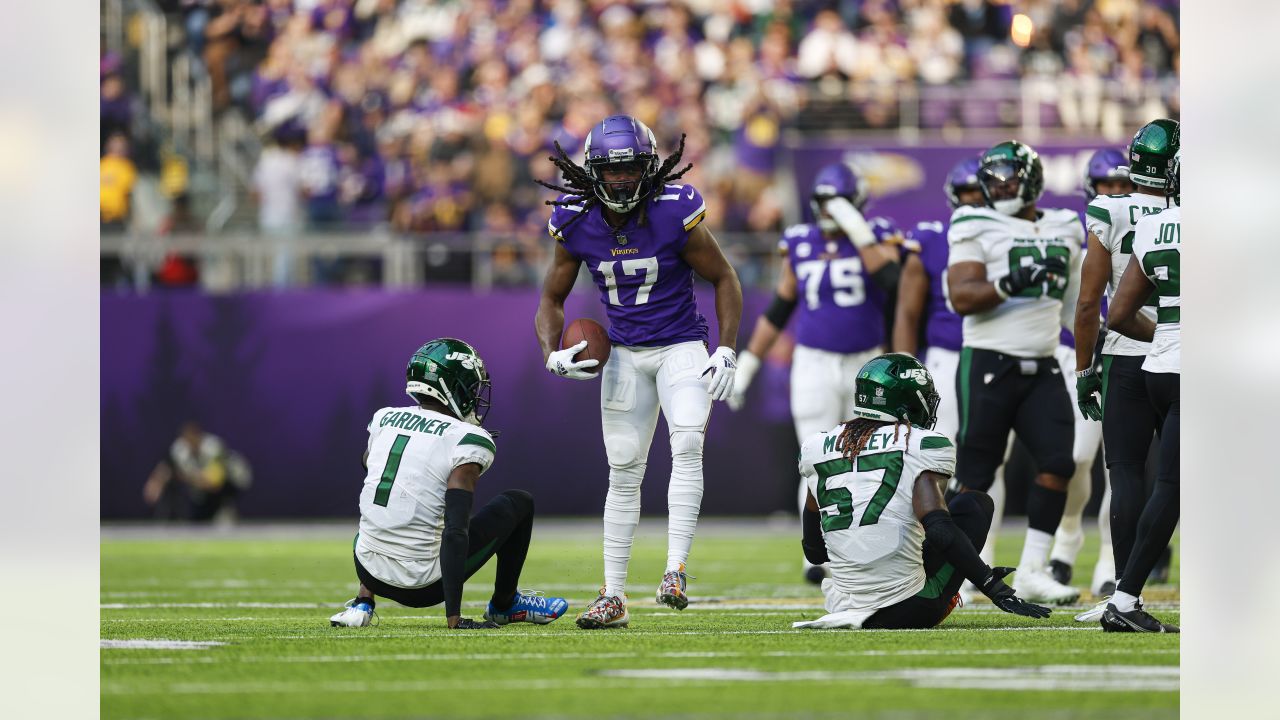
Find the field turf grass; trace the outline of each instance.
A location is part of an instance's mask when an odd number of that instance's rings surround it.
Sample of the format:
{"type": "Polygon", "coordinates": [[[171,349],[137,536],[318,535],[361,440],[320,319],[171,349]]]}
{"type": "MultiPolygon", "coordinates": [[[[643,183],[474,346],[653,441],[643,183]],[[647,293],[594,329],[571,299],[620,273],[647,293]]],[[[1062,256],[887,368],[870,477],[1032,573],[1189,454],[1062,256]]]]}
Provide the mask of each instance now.
{"type": "MultiPolygon", "coordinates": [[[[1071,620],[1083,605],[1058,610],[1045,622],[1002,614],[983,599],[957,610],[935,631],[796,631],[789,623],[823,615],[819,591],[801,580],[797,527],[763,520],[703,521],[691,557],[690,607],[682,613],[657,605],[652,598],[665,560],[665,526],[642,523],[630,569],[630,629],[582,632],[572,619],[596,593],[602,572],[599,521],[538,524],[521,585],[569,598],[570,613],[549,626],[520,624],[489,632],[448,631],[441,608],[411,609],[383,600],[376,628],[330,628],[327,620],[353,593],[352,526],[248,527],[231,533],[104,530],[101,548],[101,709],[103,718],[395,718],[424,717],[571,718],[660,717],[965,718],[1177,717],[1179,637],[1106,633],[1071,620]],[[190,648],[172,648],[174,642],[203,643],[190,648]]],[[[1179,623],[1176,557],[1172,585],[1148,587],[1149,606],[1164,620],[1179,623]]],[[[491,566],[467,583],[464,616],[480,617],[491,588],[491,566]]],[[[996,560],[1015,566],[1022,533],[1012,526],[1003,532],[996,560]]],[[[1097,551],[1096,533],[1090,532],[1076,576],[1087,583],[1097,551]]]]}

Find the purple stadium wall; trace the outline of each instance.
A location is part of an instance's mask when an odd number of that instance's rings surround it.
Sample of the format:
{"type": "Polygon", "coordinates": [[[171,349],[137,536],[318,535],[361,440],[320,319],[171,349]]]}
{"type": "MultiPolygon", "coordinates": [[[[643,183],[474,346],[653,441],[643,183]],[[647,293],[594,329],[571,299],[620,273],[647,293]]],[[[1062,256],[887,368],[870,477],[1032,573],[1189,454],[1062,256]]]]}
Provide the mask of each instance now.
{"type": "MultiPolygon", "coordinates": [[[[442,288],[412,292],[320,291],[213,296],[191,293],[158,293],[145,296],[102,295],[101,309],[102,351],[101,515],[105,519],[144,517],[141,485],[185,419],[195,419],[247,457],[255,472],[255,483],[239,504],[247,517],[353,516],[364,472],[360,464],[368,420],[378,407],[409,404],[403,392],[403,366],[421,342],[436,336],[456,336],[472,342],[487,361],[493,377],[493,409],[486,424],[499,432],[497,462],[482,482],[481,500],[503,489],[518,487],[532,491],[545,514],[598,514],[607,489],[607,468],[600,432],[598,383],[557,379],[544,370],[532,327],[537,290],[474,294],[467,288],[442,288]]],[[[717,402],[706,440],[706,512],[745,515],[793,507],[796,446],[787,408],[786,367],[763,370],[746,408],[735,414],[717,402]]],[[[664,515],[669,449],[662,424],[653,441],[643,501],[644,512],[664,515]]],[[[602,319],[602,310],[593,293],[571,296],[566,316],[602,319]]],[[[743,317],[753,320],[762,310],[768,295],[752,294],[743,317]]],[[[699,287],[699,305],[714,323],[710,290],[699,287]]]]}

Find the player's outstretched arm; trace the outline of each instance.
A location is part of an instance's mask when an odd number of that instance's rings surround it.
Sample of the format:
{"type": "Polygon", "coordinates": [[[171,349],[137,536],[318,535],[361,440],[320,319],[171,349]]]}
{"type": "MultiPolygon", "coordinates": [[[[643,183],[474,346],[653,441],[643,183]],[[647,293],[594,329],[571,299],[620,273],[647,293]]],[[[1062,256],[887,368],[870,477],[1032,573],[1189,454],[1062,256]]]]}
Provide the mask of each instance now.
{"type": "Polygon", "coordinates": [[[929,289],[929,280],[922,261],[914,252],[907,256],[903,266],[898,287],[897,303],[892,342],[893,351],[915,355],[918,350],[919,328],[929,289]]]}
{"type": "Polygon", "coordinates": [[[535,329],[542,353],[545,367],[554,374],[580,380],[588,380],[597,377],[598,373],[589,372],[590,368],[597,366],[600,362],[594,359],[574,361],[573,357],[587,345],[584,341],[570,348],[558,349],[564,325],[564,303],[576,279],[581,261],[557,243],[551,265],[544,280],[543,289],[535,319],[535,329]]]}
{"type": "Polygon", "coordinates": [[[733,379],[736,369],[736,342],[743,306],[741,285],[736,272],[725,257],[718,243],[705,224],[700,224],[691,231],[681,255],[694,271],[713,285],[715,292],[716,313],[719,331],[719,343],[702,374],[709,375],[708,392],[715,400],[727,400],[733,389],[733,379]]]}
{"type": "Polygon", "coordinates": [[[930,545],[942,552],[951,565],[985,594],[998,607],[1006,612],[1037,618],[1049,617],[1049,608],[1022,601],[1002,579],[1014,570],[1003,567],[992,568],[983,561],[969,539],[954,523],[946,507],[941,489],[948,478],[938,473],[925,471],[916,478],[913,490],[913,511],[925,529],[926,538],[930,545]]]}
{"type": "Polygon", "coordinates": [[[475,486],[482,469],[478,463],[465,463],[453,469],[448,479],[445,496],[444,526],[440,550],[441,578],[447,622],[450,628],[469,629],[479,629],[491,623],[479,623],[460,617],[461,600],[466,574],[466,559],[469,541],[469,524],[475,486]]]}
{"type": "Polygon", "coordinates": [[[1113,299],[1113,303],[1109,309],[1108,328],[1136,340],[1150,342],[1153,338],[1156,324],[1148,317],[1141,315],[1138,311],[1154,290],[1154,286],[1144,272],[1136,256],[1131,256],[1130,261],[1122,277],[1113,299]]]}
{"type": "Polygon", "coordinates": [[[1081,413],[1087,419],[1102,420],[1102,411],[1100,398],[1102,383],[1094,368],[1094,358],[1101,325],[1101,302],[1110,274],[1111,254],[1092,231],[1088,236],[1088,248],[1083,261],[1080,276],[1080,289],[1075,308],[1073,333],[1076,344],[1076,372],[1077,402],[1081,413]]]}
{"type": "Polygon", "coordinates": [[[746,392],[760,366],[761,358],[771,349],[785,326],[797,303],[797,280],[789,264],[784,261],[772,303],[757,320],[746,349],[738,358],[738,368],[735,374],[733,390],[727,402],[731,410],[738,410],[743,404],[746,392]]]}

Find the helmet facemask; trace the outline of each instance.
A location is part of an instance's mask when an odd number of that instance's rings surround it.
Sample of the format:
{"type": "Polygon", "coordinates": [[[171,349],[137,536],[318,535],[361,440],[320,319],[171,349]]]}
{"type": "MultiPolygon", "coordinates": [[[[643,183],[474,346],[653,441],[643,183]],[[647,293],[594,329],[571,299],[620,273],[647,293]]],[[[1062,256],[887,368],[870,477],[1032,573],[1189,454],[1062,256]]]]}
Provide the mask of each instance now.
{"type": "Polygon", "coordinates": [[[978,172],[979,183],[988,204],[1002,214],[1013,216],[1018,214],[1027,204],[1027,193],[1026,172],[1023,164],[1010,160],[1000,160],[984,165],[978,172]]]}
{"type": "Polygon", "coordinates": [[[616,212],[627,213],[636,208],[651,192],[652,181],[658,170],[658,159],[656,155],[646,153],[632,154],[628,151],[627,155],[618,158],[592,159],[587,160],[587,168],[594,182],[594,194],[605,206],[616,212]],[[605,174],[610,171],[627,174],[624,178],[606,179],[605,174]]]}

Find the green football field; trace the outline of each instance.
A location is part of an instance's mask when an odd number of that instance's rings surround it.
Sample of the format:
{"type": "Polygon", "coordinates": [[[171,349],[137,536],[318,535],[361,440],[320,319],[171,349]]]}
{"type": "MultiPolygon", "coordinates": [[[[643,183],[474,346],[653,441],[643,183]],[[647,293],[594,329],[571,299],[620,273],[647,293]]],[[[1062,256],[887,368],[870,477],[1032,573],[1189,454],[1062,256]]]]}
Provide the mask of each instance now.
{"type": "MultiPolygon", "coordinates": [[[[657,605],[652,597],[666,559],[664,525],[642,522],[631,567],[630,629],[582,632],[571,620],[596,593],[601,575],[599,521],[541,523],[536,529],[522,585],[569,598],[570,614],[548,626],[520,624],[489,632],[448,631],[441,608],[409,609],[383,600],[376,628],[330,628],[327,621],[354,592],[350,526],[247,527],[228,533],[104,527],[101,548],[101,706],[103,718],[392,718],[425,717],[578,718],[661,717],[984,718],[1176,717],[1179,697],[1179,637],[1103,634],[1097,625],[1072,622],[1082,605],[1058,610],[1045,622],[1002,614],[983,599],[957,610],[938,629],[926,631],[796,631],[789,623],[822,615],[820,591],[800,580],[798,533],[793,521],[727,521],[704,520],[689,565],[691,606],[682,613],[657,605]]],[[[1176,554],[1172,585],[1147,587],[1148,606],[1165,621],[1179,622],[1176,554]]],[[[492,569],[487,567],[467,584],[464,615],[480,616],[491,587],[492,569]]],[[[1006,527],[996,554],[1000,564],[1016,565],[1022,531],[1006,527]]],[[[1096,533],[1090,532],[1076,576],[1087,583],[1097,553],[1096,533]]]]}

